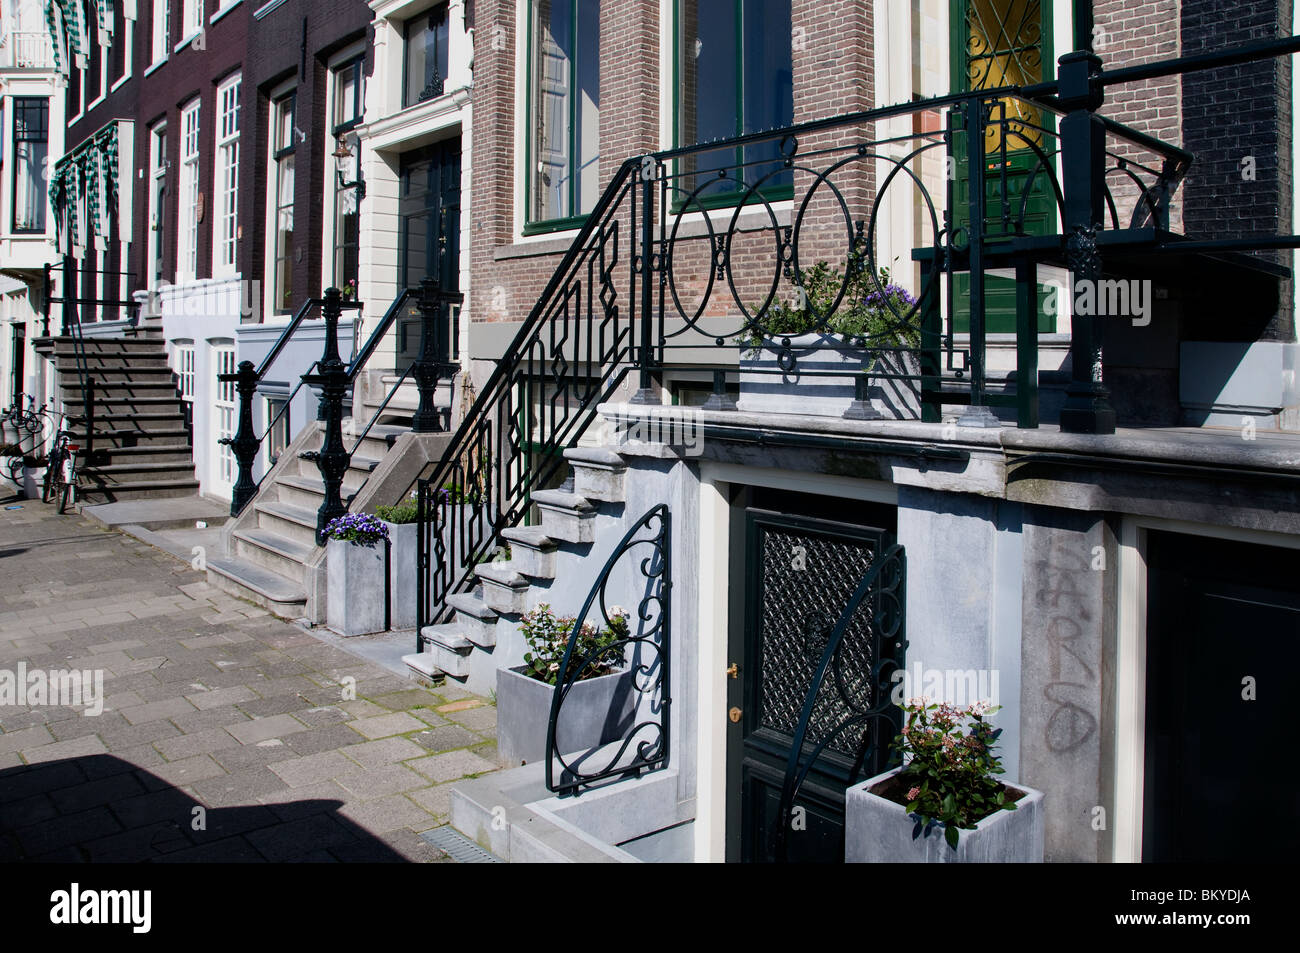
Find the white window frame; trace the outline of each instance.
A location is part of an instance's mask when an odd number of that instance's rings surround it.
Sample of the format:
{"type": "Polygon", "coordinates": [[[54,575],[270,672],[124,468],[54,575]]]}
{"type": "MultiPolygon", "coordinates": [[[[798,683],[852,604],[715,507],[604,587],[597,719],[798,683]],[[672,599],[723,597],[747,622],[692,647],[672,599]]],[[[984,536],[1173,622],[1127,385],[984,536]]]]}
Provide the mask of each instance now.
{"type": "Polygon", "coordinates": [[[182,38],[177,48],[183,47],[202,31],[204,26],[204,0],[182,0],[182,38]]]}
{"type": "MultiPolygon", "coordinates": [[[[276,157],[277,134],[281,123],[279,107],[290,95],[295,97],[294,117],[290,135],[297,137],[296,122],[297,114],[296,85],[291,82],[276,88],[270,95],[269,121],[267,125],[267,169],[265,219],[266,223],[264,271],[264,314],[270,316],[290,314],[293,310],[280,307],[278,260],[279,162],[276,157]]],[[[299,172],[295,147],[295,184],[299,172]]]]}
{"type": "Polygon", "coordinates": [[[242,75],[237,73],[220,84],[217,90],[214,129],[215,140],[213,241],[212,246],[212,276],[227,277],[238,273],[237,252],[239,233],[238,215],[240,106],[242,75]]]}
{"type": "Polygon", "coordinates": [[[198,243],[199,230],[198,215],[199,187],[199,147],[201,127],[200,99],[196,97],[181,109],[180,168],[179,180],[176,277],[178,283],[192,282],[197,279],[198,243]]]}
{"type": "Polygon", "coordinates": [[[167,59],[171,49],[170,40],[171,10],[172,0],[153,0],[152,25],[152,64],[159,64],[167,59]]]}
{"type": "Polygon", "coordinates": [[[173,342],[173,365],[177,378],[177,384],[180,398],[183,402],[193,405],[195,398],[195,391],[196,351],[194,342],[189,340],[173,342]]]}
{"type": "MultiPolygon", "coordinates": [[[[330,59],[327,65],[330,79],[326,92],[326,116],[330,118],[325,125],[326,199],[325,213],[322,217],[321,275],[329,276],[326,283],[336,285],[338,281],[335,242],[338,214],[337,166],[332,154],[336,147],[334,132],[339,93],[340,69],[365,53],[366,45],[362,42],[350,46],[330,59]]],[[[361,113],[359,118],[364,122],[366,89],[366,76],[363,68],[360,73],[360,81],[363,85],[360,100],[361,113]]]]}
{"type": "Polygon", "coordinates": [[[133,75],[134,39],[134,21],[124,17],[122,31],[124,35],[122,39],[123,47],[123,74],[111,84],[110,91],[115,91],[133,75]]]}
{"type": "Polygon", "coordinates": [[[161,220],[165,210],[158,205],[158,190],[160,179],[165,187],[168,169],[168,161],[165,150],[165,142],[168,126],[165,120],[154,125],[150,131],[150,167],[148,205],[150,227],[146,250],[148,271],[146,281],[147,286],[153,287],[159,270],[160,251],[153,233],[164,227],[165,232],[164,224],[161,220]]]}

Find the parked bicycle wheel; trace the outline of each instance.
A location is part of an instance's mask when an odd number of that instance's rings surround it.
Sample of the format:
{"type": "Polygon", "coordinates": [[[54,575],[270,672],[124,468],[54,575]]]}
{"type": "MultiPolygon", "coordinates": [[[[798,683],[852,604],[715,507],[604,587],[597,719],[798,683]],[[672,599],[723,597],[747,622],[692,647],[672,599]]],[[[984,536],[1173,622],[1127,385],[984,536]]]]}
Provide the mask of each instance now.
{"type": "Polygon", "coordinates": [[[66,439],[58,440],[48,456],[45,475],[43,483],[42,502],[48,504],[52,502],[55,496],[59,492],[63,471],[64,458],[66,454],[66,439]]]}
{"type": "Polygon", "coordinates": [[[58,513],[62,514],[66,512],[69,502],[76,502],[76,469],[75,464],[78,447],[69,445],[68,451],[65,455],[63,463],[63,472],[60,480],[62,487],[58,509],[58,513]]]}

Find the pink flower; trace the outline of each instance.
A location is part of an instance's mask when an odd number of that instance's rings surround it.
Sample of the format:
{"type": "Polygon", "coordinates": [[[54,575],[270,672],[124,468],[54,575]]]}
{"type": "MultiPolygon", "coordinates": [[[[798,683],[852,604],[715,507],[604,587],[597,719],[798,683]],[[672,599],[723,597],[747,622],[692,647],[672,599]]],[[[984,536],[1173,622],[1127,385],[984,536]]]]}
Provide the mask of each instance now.
{"type": "Polygon", "coordinates": [[[910,801],[914,801],[919,797],[921,792],[919,787],[913,786],[907,793],[907,799],[910,801]]]}

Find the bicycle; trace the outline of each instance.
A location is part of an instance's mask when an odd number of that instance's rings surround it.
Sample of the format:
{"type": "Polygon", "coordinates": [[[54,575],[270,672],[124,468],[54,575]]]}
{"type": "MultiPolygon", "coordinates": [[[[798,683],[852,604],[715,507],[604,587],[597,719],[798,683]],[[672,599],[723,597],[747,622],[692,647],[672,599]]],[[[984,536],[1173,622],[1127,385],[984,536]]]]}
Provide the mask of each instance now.
{"type": "Polygon", "coordinates": [[[81,445],[70,442],[70,431],[60,430],[48,456],[42,491],[42,503],[50,504],[57,493],[60,497],[57,513],[65,514],[69,501],[76,502],[76,461],[81,445]]]}

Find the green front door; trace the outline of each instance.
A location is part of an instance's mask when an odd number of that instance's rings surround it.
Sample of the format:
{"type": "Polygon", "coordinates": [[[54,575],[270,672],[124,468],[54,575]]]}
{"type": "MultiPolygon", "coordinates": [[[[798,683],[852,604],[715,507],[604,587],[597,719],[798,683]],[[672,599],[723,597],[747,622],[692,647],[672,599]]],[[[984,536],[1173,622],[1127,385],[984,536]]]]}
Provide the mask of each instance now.
{"type": "MultiPolygon", "coordinates": [[[[1057,230],[1054,191],[1036,148],[1049,157],[1056,150],[1052,115],[1013,98],[996,101],[991,120],[1007,119],[1007,125],[988,125],[982,143],[985,184],[986,239],[1021,234],[1034,235],[1049,234],[1057,230]]],[[[1036,83],[1044,79],[1044,64],[1052,62],[1050,3],[1043,0],[953,0],[951,7],[952,91],[965,92],[1036,83]]],[[[991,333],[1016,331],[1014,280],[987,274],[985,286],[985,330],[991,333]]],[[[954,140],[955,173],[953,218],[955,227],[968,230],[970,222],[969,142],[961,133],[954,140]]],[[[959,274],[954,281],[955,328],[960,334],[969,330],[969,274],[959,274]]],[[[1041,333],[1055,331],[1054,317],[1047,315],[1043,306],[1048,289],[1040,283],[1038,328],[1041,333]]]]}

